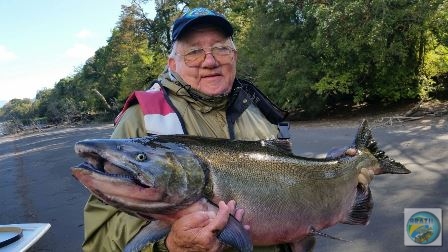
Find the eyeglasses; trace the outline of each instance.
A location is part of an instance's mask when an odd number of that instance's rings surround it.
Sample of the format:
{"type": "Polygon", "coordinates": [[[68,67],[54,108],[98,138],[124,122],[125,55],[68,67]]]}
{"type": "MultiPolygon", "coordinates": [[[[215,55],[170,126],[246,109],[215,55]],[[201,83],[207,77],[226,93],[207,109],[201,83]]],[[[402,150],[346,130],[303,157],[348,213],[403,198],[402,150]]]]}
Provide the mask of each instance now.
{"type": "Polygon", "coordinates": [[[233,59],[235,49],[227,46],[215,46],[217,47],[198,48],[192,49],[188,51],[188,52],[184,54],[176,53],[176,55],[183,56],[185,64],[190,67],[199,67],[205,59],[207,54],[212,54],[215,60],[222,64],[229,64],[233,59]]]}

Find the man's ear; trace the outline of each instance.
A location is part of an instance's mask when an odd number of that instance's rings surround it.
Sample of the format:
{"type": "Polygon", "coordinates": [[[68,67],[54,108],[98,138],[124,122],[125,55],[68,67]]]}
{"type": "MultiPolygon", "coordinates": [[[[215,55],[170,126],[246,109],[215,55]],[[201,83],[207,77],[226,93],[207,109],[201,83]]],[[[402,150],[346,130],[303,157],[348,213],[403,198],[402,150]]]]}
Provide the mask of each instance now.
{"type": "Polygon", "coordinates": [[[176,69],[176,62],[173,58],[169,57],[171,58],[168,58],[168,66],[170,71],[175,71],[176,69]]]}

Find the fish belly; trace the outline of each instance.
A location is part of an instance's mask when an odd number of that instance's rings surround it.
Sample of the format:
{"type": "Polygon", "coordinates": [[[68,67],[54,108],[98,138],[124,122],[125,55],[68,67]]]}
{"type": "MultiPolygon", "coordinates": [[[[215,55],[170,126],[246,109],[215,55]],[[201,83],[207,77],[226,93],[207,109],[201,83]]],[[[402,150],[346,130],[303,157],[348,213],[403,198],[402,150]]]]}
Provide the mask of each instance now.
{"type": "Polygon", "coordinates": [[[357,180],[354,173],[340,178],[309,181],[280,181],[273,179],[254,180],[250,175],[236,180],[222,179],[215,179],[213,200],[216,204],[221,200],[228,201],[232,199],[236,201],[238,208],[243,208],[245,212],[242,220],[243,224],[250,225],[250,235],[255,245],[263,246],[296,241],[308,235],[312,229],[319,230],[329,227],[338,223],[348,214],[355,199],[357,180]]]}

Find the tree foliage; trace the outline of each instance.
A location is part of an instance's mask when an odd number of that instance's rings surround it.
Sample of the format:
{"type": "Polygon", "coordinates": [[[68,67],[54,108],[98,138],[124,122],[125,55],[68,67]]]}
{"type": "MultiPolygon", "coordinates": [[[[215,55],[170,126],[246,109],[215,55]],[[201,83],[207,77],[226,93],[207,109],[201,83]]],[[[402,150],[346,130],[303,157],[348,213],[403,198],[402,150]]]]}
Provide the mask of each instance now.
{"type": "Polygon", "coordinates": [[[128,95],[133,91],[147,88],[150,82],[158,76],[166,65],[166,56],[171,50],[170,32],[172,22],[184,12],[194,7],[203,6],[214,9],[226,15],[235,28],[234,38],[238,51],[238,76],[252,80],[277,104],[287,110],[301,110],[311,115],[316,115],[322,111],[339,103],[373,103],[390,104],[411,99],[427,99],[448,92],[448,2],[441,0],[345,0],[323,1],[288,0],[275,1],[271,0],[219,0],[155,0],[156,15],[151,19],[144,10],[149,0],[133,0],[129,6],[122,6],[122,12],[106,46],[99,48],[91,58],[71,76],[61,79],[53,88],[39,91],[34,100],[24,99],[13,99],[0,110],[0,117],[4,120],[34,118],[44,118],[52,122],[72,121],[86,115],[108,114],[110,118],[117,113],[128,95]]]}
{"type": "Polygon", "coordinates": [[[21,120],[29,118],[33,113],[33,103],[31,99],[13,99],[6,104],[2,107],[2,117],[7,120],[14,120],[19,119],[21,120]]]}
{"type": "MultiPolygon", "coordinates": [[[[380,101],[385,104],[424,96],[421,85],[428,86],[421,82],[423,62],[428,44],[428,37],[435,21],[440,22],[444,18],[434,18],[434,13],[440,13],[443,1],[387,1],[339,0],[308,3],[304,1],[259,1],[253,27],[250,33],[246,51],[257,66],[255,72],[256,80],[261,87],[282,106],[291,109],[300,107],[310,112],[320,111],[327,105],[333,105],[339,101],[347,100],[355,103],[380,101]]],[[[436,34],[444,34],[438,30],[436,34]]]]}

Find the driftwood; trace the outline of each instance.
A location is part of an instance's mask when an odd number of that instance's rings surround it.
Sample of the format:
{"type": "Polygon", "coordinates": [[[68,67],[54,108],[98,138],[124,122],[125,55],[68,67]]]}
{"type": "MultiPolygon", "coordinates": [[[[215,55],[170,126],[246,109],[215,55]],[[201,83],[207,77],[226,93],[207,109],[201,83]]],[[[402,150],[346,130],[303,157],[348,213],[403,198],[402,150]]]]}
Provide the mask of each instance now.
{"type": "Polygon", "coordinates": [[[424,101],[421,101],[417,104],[403,115],[406,117],[407,117],[411,116],[416,113],[420,109],[423,102],[424,101]]]}
{"type": "Polygon", "coordinates": [[[435,117],[446,115],[448,114],[448,105],[442,104],[427,104],[422,101],[418,103],[402,115],[392,116],[383,117],[374,121],[377,126],[388,126],[396,124],[401,124],[408,121],[412,121],[419,120],[427,116],[437,116],[435,117]]]}
{"type": "Polygon", "coordinates": [[[415,116],[423,116],[427,115],[434,116],[442,116],[448,114],[448,105],[444,104],[425,104],[421,101],[403,115],[408,117],[415,116]]]}
{"type": "Polygon", "coordinates": [[[383,117],[380,119],[374,120],[374,122],[373,123],[378,126],[390,126],[396,124],[401,124],[407,121],[411,121],[418,120],[423,118],[423,116],[416,117],[402,116],[391,116],[389,117],[383,117]]]}

